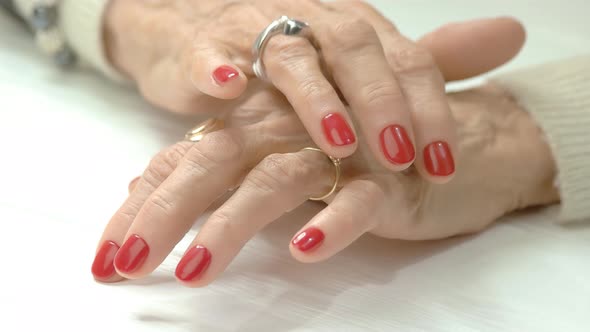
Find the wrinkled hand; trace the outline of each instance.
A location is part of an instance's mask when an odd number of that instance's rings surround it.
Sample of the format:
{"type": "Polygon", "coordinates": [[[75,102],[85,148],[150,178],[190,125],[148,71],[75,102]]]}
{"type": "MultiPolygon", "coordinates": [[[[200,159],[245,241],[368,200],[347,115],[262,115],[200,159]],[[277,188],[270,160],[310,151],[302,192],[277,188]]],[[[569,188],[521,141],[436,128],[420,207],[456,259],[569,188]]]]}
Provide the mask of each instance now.
{"type": "MultiPolygon", "coordinates": [[[[211,133],[198,143],[180,142],[159,153],[152,161],[142,176],[133,186],[129,197],[113,217],[102,235],[93,267],[95,279],[107,282],[144,277],[160,265],[197,219],[217,198],[239,184],[233,196],[210,215],[177,267],[176,277],[188,286],[204,286],[219,276],[249,239],[261,229],[308,199],[326,192],[333,182],[333,166],[319,153],[299,150],[313,143],[286,100],[280,94],[254,86],[247,102],[226,117],[226,129],[211,133]]],[[[545,141],[529,115],[518,106],[507,93],[494,86],[447,95],[457,129],[459,149],[457,159],[461,168],[451,183],[437,185],[425,180],[412,168],[400,173],[392,173],[373,158],[368,147],[362,143],[357,153],[342,161],[344,173],[338,194],[331,197],[326,207],[314,217],[294,236],[290,249],[294,257],[303,262],[318,262],[335,254],[366,232],[389,238],[416,240],[441,238],[480,230],[505,213],[528,206],[549,203],[558,199],[552,181],[556,170],[545,141]]]]}
{"type": "Polygon", "coordinates": [[[357,148],[360,135],[376,160],[391,171],[402,171],[414,163],[419,173],[427,180],[440,183],[449,181],[455,171],[456,132],[444,90],[444,81],[436,65],[452,63],[460,51],[463,63],[447,74],[455,79],[471,75],[474,68],[481,68],[481,56],[494,60],[485,62],[489,69],[507,60],[515,54],[524,37],[523,29],[515,21],[508,19],[481,20],[448,27],[424,38],[422,43],[415,43],[404,37],[395,26],[369,5],[361,1],[320,2],[316,0],[286,1],[264,0],[222,1],[217,0],[173,1],[133,1],[113,0],[107,15],[107,42],[113,62],[137,81],[139,88],[147,99],[167,109],[183,112],[231,110],[245,99],[231,100],[242,95],[246,89],[248,80],[253,81],[251,47],[256,37],[272,20],[284,15],[310,22],[316,42],[315,48],[306,38],[276,36],[270,40],[263,59],[268,76],[273,85],[285,95],[315,144],[325,152],[335,157],[349,157],[357,148]],[[472,56],[475,52],[480,57],[477,61],[472,56]]]}

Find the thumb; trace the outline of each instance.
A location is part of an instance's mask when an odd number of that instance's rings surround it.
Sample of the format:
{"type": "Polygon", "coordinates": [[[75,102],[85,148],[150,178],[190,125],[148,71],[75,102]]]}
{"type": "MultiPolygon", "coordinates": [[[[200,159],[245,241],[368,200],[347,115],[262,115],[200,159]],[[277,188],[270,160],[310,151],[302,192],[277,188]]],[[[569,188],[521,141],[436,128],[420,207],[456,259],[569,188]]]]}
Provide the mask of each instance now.
{"type": "Polygon", "coordinates": [[[521,23],[512,18],[506,17],[483,19],[447,24],[425,35],[417,43],[430,51],[446,81],[462,80],[482,74],[498,67],[515,57],[523,46],[526,36],[525,30],[521,23]]]}
{"type": "Polygon", "coordinates": [[[246,76],[236,64],[232,63],[228,54],[222,45],[217,45],[207,40],[203,40],[195,43],[188,54],[189,60],[192,66],[190,69],[190,76],[192,84],[203,93],[216,98],[225,99],[233,99],[238,97],[245,91],[247,84],[247,80],[246,76]]]}

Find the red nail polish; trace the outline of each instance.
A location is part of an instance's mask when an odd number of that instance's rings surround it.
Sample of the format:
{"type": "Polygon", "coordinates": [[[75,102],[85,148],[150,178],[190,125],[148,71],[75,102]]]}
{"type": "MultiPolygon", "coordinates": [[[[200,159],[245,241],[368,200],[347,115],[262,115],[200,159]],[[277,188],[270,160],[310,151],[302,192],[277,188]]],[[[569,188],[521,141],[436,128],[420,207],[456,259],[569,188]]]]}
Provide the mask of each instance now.
{"type": "Polygon", "coordinates": [[[405,164],[411,162],[415,157],[415,149],[405,129],[398,125],[392,125],[383,129],[380,135],[380,141],[382,150],[386,158],[393,164],[405,164]]]}
{"type": "Polygon", "coordinates": [[[107,280],[115,274],[115,269],[113,264],[114,258],[116,254],[119,249],[119,247],[115,242],[111,241],[105,241],[102,245],[98,251],[96,255],[91,269],[92,273],[97,280],[107,280]]]}
{"type": "Polygon", "coordinates": [[[217,83],[221,85],[227,83],[227,82],[236,78],[239,77],[239,72],[237,71],[233,68],[229,66],[224,65],[217,68],[213,73],[213,77],[217,83]]]}
{"type": "Polygon", "coordinates": [[[114,264],[117,269],[118,270],[124,273],[130,273],[138,269],[142,265],[150,251],[148,244],[138,235],[131,235],[119,250],[116,255],[114,260],[114,264]]]}
{"type": "Polygon", "coordinates": [[[341,114],[336,113],[332,113],[327,115],[323,118],[322,123],[324,134],[328,140],[332,145],[340,146],[349,145],[355,143],[356,139],[354,133],[341,114]]]}
{"type": "Polygon", "coordinates": [[[292,241],[293,246],[294,246],[301,251],[305,252],[310,250],[318,246],[324,240],[325,236],[323,232],[319,229],[314,227],[310,227],[297,235],[295,237],[292,241]]]}
{"type": "Polygon", "coordinates": [[[435,176],[447,176],[452,174],[455,170],[455,166],[453,157],[448,144],[442,141],[438,141],[432,143],[425,147],[424,152],[424,161],[427,171],[431,174],[435,176]]]}
{"type": "Polygon", "coordinates": [[[191,281],[199,278],[209,265],[211,261],[211,255],[209,251],[206,247],[200,245],[196,245],[188,251],[186,253],[179,262],[175,271],[175,274],[178,279],[184,281],[191,281]]]}

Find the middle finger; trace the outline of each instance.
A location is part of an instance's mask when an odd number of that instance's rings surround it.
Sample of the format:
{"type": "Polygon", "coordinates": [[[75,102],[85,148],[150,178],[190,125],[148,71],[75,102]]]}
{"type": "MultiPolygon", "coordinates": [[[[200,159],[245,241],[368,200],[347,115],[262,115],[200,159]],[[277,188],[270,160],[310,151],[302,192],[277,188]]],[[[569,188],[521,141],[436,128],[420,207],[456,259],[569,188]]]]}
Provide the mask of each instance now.
{"type": "Polygon", "coordinates": [[[362,129],[363,134],[369,147],[376,158],[384,166],[395,171],[403,170],[413,162],[415,157],[414,136],[409,108],[395,75],[389,64],[377,33],[371,24],[350,14],[334,14],[331,18],[314,23],[314,31],[321,47],[327,65],[344,97],[348,102],[362,129]]]}

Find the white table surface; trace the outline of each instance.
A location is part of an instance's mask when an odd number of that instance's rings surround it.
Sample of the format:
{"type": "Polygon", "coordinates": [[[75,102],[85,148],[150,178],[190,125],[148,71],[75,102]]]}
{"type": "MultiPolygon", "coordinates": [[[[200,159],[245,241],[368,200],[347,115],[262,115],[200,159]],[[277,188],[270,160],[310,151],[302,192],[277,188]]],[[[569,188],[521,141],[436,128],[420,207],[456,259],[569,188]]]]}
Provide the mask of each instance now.
{"type": "MultiPolygon", "coordinates": [[[[171,272],[187,242],[183,242],[155,274],[144,280],[104,286],[93,281],[90,269],[96,242],[105,223],[126,196],[127,181],[141,172],[149,158],[161,148],[175,141],[195,121],[153,110],[131,90],[120,88],[88,72],[62,73],[37,53],[27,33],[0,13],[0,246],[0,304],[1,308],[0,331],[474,331],[590,331],[590,227],[562,227],[552,224],[558,208],[551,208],[510,216],[481,235],[427,243],[412,243],[383,240],[367,236],[325,264],[305,265],[290,258],[287,247],[290,237],[319,206],[309,204],[278,221],[251,241],[222,277],[206,289],[186,289],[176,283],[171,272]]],[[[529,33],[528,44],[519,58],[504,69],[590,51],[588,39],[590,4],[587,0],[565,1],[405,1],[383,0],[374,2],[395,21],[402,30],[414,37],[450,20],[509,14],[524,20],[529,33]]]]}

